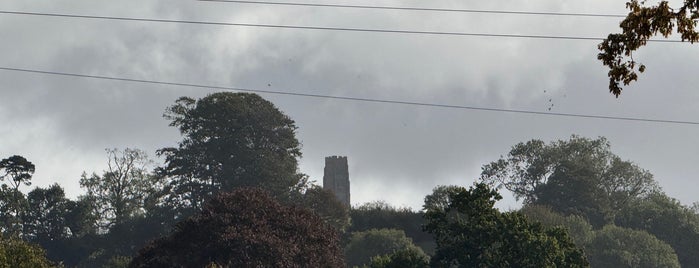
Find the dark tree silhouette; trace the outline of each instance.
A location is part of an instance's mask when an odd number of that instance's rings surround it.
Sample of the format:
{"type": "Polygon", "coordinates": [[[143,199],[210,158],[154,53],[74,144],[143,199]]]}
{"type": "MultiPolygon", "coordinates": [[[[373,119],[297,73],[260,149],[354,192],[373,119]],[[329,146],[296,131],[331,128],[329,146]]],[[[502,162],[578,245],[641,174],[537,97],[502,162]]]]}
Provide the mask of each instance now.
{"type": "Polygon", "coordinates": [[[28,186],[31,185],[31,178],[35,170],[34,164],[30,162],[25,158],[18,155],[14,155],[8,158],[0,160],[0,170],[4,170],[4,175],[0,175],[0,180],[8,179],[8,182],[16,191],[22,183],[28,186]]]}
{"type": "Polygon", "coordinates": [[[323,222],[321,218],[304,208],[280,205],[269,193],[259,189],[242,188],[230,193],[223,193],[212,198],[199,213],[177,225],[171,235],[154,241],[140,251],[131,263],[129,267],[203,267],[213,264],[226,267],[344,267],[344,260],[336,230],[323,222]]]}

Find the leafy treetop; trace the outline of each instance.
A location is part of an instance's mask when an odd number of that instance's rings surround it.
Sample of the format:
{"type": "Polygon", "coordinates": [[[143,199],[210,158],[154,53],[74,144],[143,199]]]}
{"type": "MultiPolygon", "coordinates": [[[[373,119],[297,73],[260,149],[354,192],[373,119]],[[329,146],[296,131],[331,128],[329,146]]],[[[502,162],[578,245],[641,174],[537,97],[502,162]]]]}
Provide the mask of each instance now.
{"type": "Polygon", "coordinates": [[[549,206],[556,211],[568,215],[573,214],[587,217],[594,226],[600,227],[613,221],[614,215],[623,209],[631,200],[659,191],[659,187],[653,178],[652,174],[629,161],[625,161],[611,151],[609,142],[605,138],[591,139],[573,135],[569,140],[559,140],[547,144],[540,140],[533,140],[513,146],[508,155],[483,167],[481,178],[486,183],[512,191],[516,198],[524,199],[524,204],[540,204],[549,206]]]}
{"type": "Polygon", "coordinates": [[[660,33],[664,38],[670,36],[675,28],[682,40],[692,43],[699,41],[699,33],[696,29],[697,19],[699,19],[699,1],[693,0],[685,0],[683,5],[677,9],[670,8],[668,1],[661,1],[657,6],[644,7],[645,1],[631,0],[625,4],[630,11],[626,18],[620,24],[623,33],[610,34],[598,47],[601,52],[597,57],[604,65],[609,67],[609,91],[617,97],[621,94],[622,88],[620,84],[628,85],[639,77],[636,71],[643,73],[646,66],[637,62],[633,59],[633,52],[646,45],[649,39],[660,33]]]}
{"type": "Polygon", "coordinates": [[[175,208],[180,206],[199,208],[203,201],[219,191],[230,191],[238,187],[261,187],[270,191],[276,196],[287,194],[298,184],[303,182],[304,176],[298,173],[298,159],[301,155],[300,144],[295,136],[296,126],[294,121],[277,109],[274,104],[255,94],[222,92],[212,94],[198,100],[183,96],[172,106],[168,108],[164,116],[171,121],[170,125],[179,128],[183,138],[176,148],[166,148],[159,150],[159,154],[165,156],[165,167],[161,168],[161,173],[173,179],[171,185],[172,189],[170,198],[175,208]]]}
{"type": "Polygon", "coordinates": [[[426,230],[434,235],[437,243],[437,249],[431,260],[431,267],[589,267],[582,250],[576,247],[562,228],[547,229],[538,223],[530,223],[524,215],[517,213],[500,213],[493,205],[502,198],[496,191],[491,189],[484,183],[479,183],[469,189],[458,187],[445,188],[449,196],[447,206],[425,206],[426,230]]]}
{"type": "Polygon", "coordinates": [[[17,190],[22,183],[28,186],[31,185],[31,178],[35,170],[35,165],[22,156],[17,155],[13,155],[13,156],[0,160],[0,170],[4,170],[4,175],[0,175],[0,180],[4,180],[8,177],[8,181],[13,188],[17,190]]]}

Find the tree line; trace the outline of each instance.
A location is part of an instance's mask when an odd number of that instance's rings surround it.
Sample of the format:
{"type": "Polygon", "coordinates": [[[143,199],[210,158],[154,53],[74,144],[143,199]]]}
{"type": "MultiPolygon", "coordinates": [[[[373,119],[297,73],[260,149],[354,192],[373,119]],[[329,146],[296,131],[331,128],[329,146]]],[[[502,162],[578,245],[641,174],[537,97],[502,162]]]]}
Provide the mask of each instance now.
{"type": "Polygon", "coordinates": [[[137,149],[107,149],[107,170],[83,174],[79,180],[83,193],[74,200],[67,198],[59,183],[24,193],[36,168],[28,159],[14,155],[0,161],[0,202],[2,241],[0,249],[0,266],[19,267],[385,267],[660,267],[698,266],[699,218],[695,210],[664,194],[650,172],[614,154],[608,141],[602,137],[594,139],[576,136],[548,143],[535,139],[514,145],[509,154],[483,166],[482,176],[472,186],[446,185],[437,187],[425,198],[422,211],[395,207],[379,201],[348,208],[297,169],[302,147],[297,139],[295,122],[266,100],[255,94],[239,93],[214,93],[200,99],[181,97],[163,115],[183,136],[176,146],[160,149],[155,153],[164,159],[163,165],[155,165],[145,152],[137,149]],[[502,190],[510,191],[525,205],[517,211],[501,211],[494,207],[502,190]]]}

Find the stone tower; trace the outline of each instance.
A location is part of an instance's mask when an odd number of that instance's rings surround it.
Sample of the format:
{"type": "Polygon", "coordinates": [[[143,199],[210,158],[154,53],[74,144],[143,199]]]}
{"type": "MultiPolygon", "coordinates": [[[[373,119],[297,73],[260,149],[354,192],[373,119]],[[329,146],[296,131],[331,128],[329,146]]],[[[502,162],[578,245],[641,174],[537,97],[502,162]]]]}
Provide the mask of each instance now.
{"type": "Polygon", "coordinates": [[[339,156],[331,156],[325,158],[325,164],[323,182],[323,188],[332,191],[340,202],[350,207],[350,185],[349,178],[347,157],[339,156]]]}

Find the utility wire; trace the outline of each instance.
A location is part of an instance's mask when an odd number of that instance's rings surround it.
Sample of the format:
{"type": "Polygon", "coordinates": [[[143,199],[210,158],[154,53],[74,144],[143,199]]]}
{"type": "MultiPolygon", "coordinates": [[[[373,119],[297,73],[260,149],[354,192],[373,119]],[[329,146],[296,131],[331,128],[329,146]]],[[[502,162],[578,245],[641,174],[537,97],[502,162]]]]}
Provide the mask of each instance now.
{"type": "Polygon", "coordinates": [[[235,3],[240,4],[276,5],[285,6],[323,7],[338,8],[368,9],[389,10],[416,11],[446,12],[465,13],[507,14],[522,15],[536,15],[559,16],[597,17],[623,18],[627,16],[624,15],[612,14],[577,13],[542,12],[516,11],[486,10],[466,9],[433,8],[411,7],[383,6],[356,5],[340,4],[323,4],[311,3],[289,2],[257,1],[237,0],[197,0],[203,2],[235,3]]]}
{"type": "MultiPolygon", "coordinates": [[[[513,38],[546,39],[579,40],[587,40],[600,41],[605,38],[595,37],[563,36],[537,35],[501,34],[455,32],[433,31],[396,30],[388,29],[353,28],[333,27],[307,26],[268,24],[234,23],[198,21],[186,20],[158,19],[108,16],[80,15],[72,14],[50,13],[28,12],[12,11],[0,10],[0,14],[39,16],[88,19],[128,21],[167,23],[173,23],[222,26],[256,27],[269,28],[301,29],[306,30],[321,30],[336,31],[386,33],[401,34],[441,35],[450,36],[467,36],[490,37],[513,38]]],[[[674,43],[681,43],[684,41],[678,40],[657,39],[647,41],[649,42],[674,43]]]]}
{"type": "Polygon", "coordinates": [[[598,119],[645,122],[675,124],[692,125],[699,125],[699,122],[693,121],[670,120],[628,117],[609,116],[550,112],[543,112],[527,110],[507,109],[500,108],[482,107],[421,102],[355,97],[327,95],[307,93],[281,91],[252,89],[248,88],[217,86],[187,83],[172,82],[142,79],[138,79],[108,76],[92,75],[73,73],[7,67],[0,66],[0,70],[31,73],[62,76],[96,79],[150,84],[197,88],[258,93],[305,97],[374,103],[389,104],[397,104],[427,107],[448,108],[466,110],[471,110],[523,114],[553,116],[598,119]]]}

